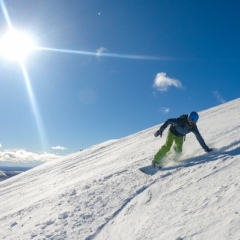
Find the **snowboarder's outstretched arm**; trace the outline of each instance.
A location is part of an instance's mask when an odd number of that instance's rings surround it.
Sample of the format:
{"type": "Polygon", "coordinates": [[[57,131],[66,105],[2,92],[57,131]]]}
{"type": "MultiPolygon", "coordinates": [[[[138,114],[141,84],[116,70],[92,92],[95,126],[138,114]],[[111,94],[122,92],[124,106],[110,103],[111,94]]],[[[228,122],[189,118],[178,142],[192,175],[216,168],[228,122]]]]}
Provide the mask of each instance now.
{"type": "Polygon", "coordinates": [[[181,124],[183,121],[183,119],[177,118],[172,118],[165,121],[165,122],[160,128],[157,132],[156,131],[154,135],[155,137],[159,136],[161,137],[163,132],[170,124],[177,125],[181,124]]]}
{"type": "Polygon", "coordinates": [[[197,127],[196,125],[195,125],[192,131],[195,135],[199,143],[206,153],[207,152],[211,152],[213,150],[207,146],[197,127]]]}

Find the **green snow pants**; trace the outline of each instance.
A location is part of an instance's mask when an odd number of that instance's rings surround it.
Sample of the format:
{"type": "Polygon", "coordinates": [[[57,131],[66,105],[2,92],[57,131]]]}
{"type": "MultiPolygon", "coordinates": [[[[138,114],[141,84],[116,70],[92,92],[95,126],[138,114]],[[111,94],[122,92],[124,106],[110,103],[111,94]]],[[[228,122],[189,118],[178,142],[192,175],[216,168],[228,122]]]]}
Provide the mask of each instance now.
{"type": "Polygon", "coordinates": [[[154,157],[154,162],[155,162],[159,164],[166,155],[170,150],[172,146],[173,142],[174,143],[174,147],[172,148],[176,151],[174,152],[180,153],[182,152],[183,140],[183,136],[176,136],[169,131],[168,132],[165,144],[161,147],[161,148],[156,154],[154,157]]]}

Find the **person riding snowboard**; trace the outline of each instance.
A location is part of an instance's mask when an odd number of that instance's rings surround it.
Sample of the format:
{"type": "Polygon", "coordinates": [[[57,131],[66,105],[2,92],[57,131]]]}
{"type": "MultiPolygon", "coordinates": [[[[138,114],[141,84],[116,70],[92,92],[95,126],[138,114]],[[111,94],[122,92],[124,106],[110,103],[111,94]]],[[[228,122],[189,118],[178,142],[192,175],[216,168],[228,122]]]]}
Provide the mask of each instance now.
{"type": "Polygon", "coordinates": [[[165,144],[164,144],[156,154],[153,159],[152,164],[155,168],[159,168],[163,167],[161,165],[162,161],[171,148],[173,143],[174,143],[174,147],[173,148],[177,154],[182,152],[183,142],[186,134],[193,132],[202,148],[207,152],[211,152],[213,150],[207,146],[198,129],[196,124],[199,118],[199,117],[198,113],[193,111],[189,114],[184,114],[177,118],[172,118],[167,120],[154,135],[155,137],[159,136],[162,137],[162,135],[163,131],[167,128],[170,123],[171,125],[168,132],[165,144]]]}

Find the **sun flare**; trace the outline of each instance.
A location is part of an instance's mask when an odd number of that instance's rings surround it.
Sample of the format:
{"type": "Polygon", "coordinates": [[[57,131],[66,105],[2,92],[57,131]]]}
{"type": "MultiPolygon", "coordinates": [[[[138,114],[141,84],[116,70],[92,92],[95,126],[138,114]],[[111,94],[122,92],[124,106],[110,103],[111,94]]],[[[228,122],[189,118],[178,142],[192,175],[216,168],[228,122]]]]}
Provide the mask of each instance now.
{"type": "Polygon", "coordinates": [[[25,59],[32,51],[35,47],[35,44],[33,39],[31,36],[24,32],[16,31],[11,30],[3,35],[0,40],[0,54],[6,58],[12,60],[19,60],[21,61],[25,59]]]}

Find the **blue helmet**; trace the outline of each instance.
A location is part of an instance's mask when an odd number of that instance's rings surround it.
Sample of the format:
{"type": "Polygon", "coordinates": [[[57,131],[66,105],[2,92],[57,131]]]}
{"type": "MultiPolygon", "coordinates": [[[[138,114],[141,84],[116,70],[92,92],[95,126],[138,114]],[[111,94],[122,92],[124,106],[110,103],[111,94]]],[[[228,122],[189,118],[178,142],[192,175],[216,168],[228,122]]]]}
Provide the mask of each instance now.
{"type": "Polygon", "coordinates": [[[199,118],[199,117],[198,113],[193,111],[193,113],[192,111],[189,115],[188,113],[188,120],[192,121],[193,122],[197,122],[199,118]]]}

